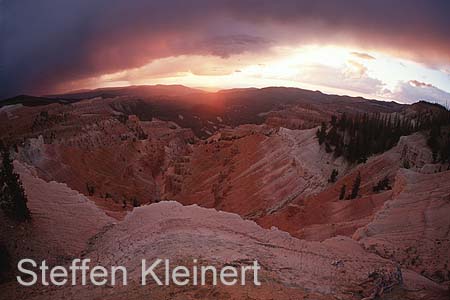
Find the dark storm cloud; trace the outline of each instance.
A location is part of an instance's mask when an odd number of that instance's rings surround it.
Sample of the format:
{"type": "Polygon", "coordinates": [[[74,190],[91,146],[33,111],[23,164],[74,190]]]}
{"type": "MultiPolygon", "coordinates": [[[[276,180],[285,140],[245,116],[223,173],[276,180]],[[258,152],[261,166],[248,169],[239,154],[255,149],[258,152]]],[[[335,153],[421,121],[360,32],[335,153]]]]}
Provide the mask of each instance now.
{"type": "Polygon", "coordinates": [[[233,54],[241,53],[250,50],[256,50],[256,48],[265,48],[272,43],[271,41],[261,37],[242,34],[235,34],[237,35],[216,36],[191,43],[183,41],[181,45],[177,45],[180,52],[185,51],[189,51],[212,54],[224,58],[226,58],[233,54]]]}
{"type": "Polygon", "coordinates": [[[428,1],[424,0],[396,1],[387,0],[369,1],[354,0],[336,1],[327,0],[319,1],[293,0],[277,1],[253,0],[218,1],[198,0],[188,1],[176,0],[154,1],[144,0],[114,1],[98,0],[94,1],[78,0],[5,0],[0,2],[1,42],[0,97],[24,93],[42,93],[51,91],[55,86],[65,82],[141,66],[154,59],[183,54],[215,55],[225,57],[247,51],[260,51],[274,44],[287,44],[299,42],[343,43],[393,51],[425,63],[441,66],[450,64],[450,34],[449,1],[443,0],[428,1]]]}

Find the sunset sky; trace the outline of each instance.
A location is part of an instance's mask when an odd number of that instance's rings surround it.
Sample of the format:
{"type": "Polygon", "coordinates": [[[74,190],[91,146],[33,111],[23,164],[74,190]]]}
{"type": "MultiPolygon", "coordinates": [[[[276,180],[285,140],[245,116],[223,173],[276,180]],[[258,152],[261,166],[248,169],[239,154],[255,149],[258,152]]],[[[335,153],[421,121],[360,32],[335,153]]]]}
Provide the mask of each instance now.
{"type": "Polygon", "coordinates": [[[24,93],[37,95],[89,88],[149,84],[179,84],[211,90],[240,87],[293,86],[335,94],[359,95],[372,98],[408,102],[423,100],[450,104],[450,0],[372,0],[313,1],[299,0],[270,1],[260,0],[218,1],[204,0],[175,0],[155,1],[137,0],[121,1],[109,0],[79,1],[49,0],[0,0],[1,44],[0,97],[4,98],[24,93]]]}

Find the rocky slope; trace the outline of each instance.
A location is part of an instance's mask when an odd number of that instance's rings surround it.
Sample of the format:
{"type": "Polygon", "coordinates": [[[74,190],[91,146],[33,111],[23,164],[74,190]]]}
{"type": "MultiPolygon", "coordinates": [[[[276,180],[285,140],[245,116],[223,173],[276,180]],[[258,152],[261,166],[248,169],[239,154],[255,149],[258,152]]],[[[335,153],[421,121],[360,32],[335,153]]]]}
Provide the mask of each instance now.
{"type": "Polygon", "coordinates": [[[308,197],[295,197],[290,204],[279,210],[263,217],[257,221],[265,227],[276,226],[304,239],[319,240],[338,235],[345,235],[350,236],[359,228],[370,222],[374,214],[383,207],[383,204],[394,196],[393,191],[389,190],[374,193],[373,188],[381,180],[387,176],[392,187],[396,184],[398,173],[406,162],[418,175],[437,172],[441,165],[432,163],[432,154],[426,144],[426,138],[420,133],[401,138],[398,145],[383,154],[371,157],[366,163],[357,166],[346,173],[340,171],[337,182],[326,186],[323,190],[308,197]],[[362,179],[358,200],[339,200],[340,193],[342,186],[346,184],[348,196],[358,172],[362,179]]]}
{"type": "Polygon", "coordinates": [[[344,174],[346,170],[346,166],[341,159],[335,159],[320,148],[315,137],[316,129],[304,130],[275,129],[263,126],[247,125],[235,129],[229,133],[222,131],[194,149],[188,161],[182,165],[182,170],[188,170],[188,174],[181,173],[181,184],[178,190],[165,196],[170,199],[174,199],[185,204],[196,203],[206,207],[214,207],[222,210],[234,212],[246,217],[255,219],[275,212],[281,209],[297,198],[304,198],[319,192],[326,187],[329,175],[334,168],[338,169],[344,174]]]}
{"type": "Polygon", "coordinates": [[[408,170],[403,169],[398,172],[393,199],[387,201],[381,210],[376,214],[371,222],[356,231],[353,238],[363,244],[366,249],[383,257],[400,262],[404,266],[438,282],[450,282],[450,255],[448,250],[450,246],[450,219],[448,214],[450,210],[450,171],[434,174],[421,174],[408,170]]]}
{"type": "Polygon", "coordinates": [[[32,289],[18,288],[13,281],[1,285],[0,299],[141,299],[149,297],[159,299],[359,299],[376,294],[382,285],[393,285],[381,299],[445,299],[448,295],[450,225],[449,221],[450,173],[448,165],[435,163],[423,132],[402,137],[396,146],[386,152],[372,156],[364,163],[352,164],[335,157],[316,141],[317,126],[334,114],[372,112],[391,115],[414,116],[417,111],[428,111],[430,104],[423,103],[407,106],[355,98],[328,96],[315,92],[279,88],[232,90],[210,94],[178,88],[171,95],[159,95],[165,87],[132,90],[136,95],[113,89],[73,94],[64,106],[60,101],[44,106],[13,105],[0,108],[0,137],[12,146],[16,169],[24,184],[33,218],[32,223],[17,225],[0,215],[0,246],[5,246],[13,262],[22,257],[50,260],[50,264],[64,264],[74,257],[90,257],[101,265],[121,264],[135,270],[141,258],[167,257],[188,264],[197,256],[205,263],[244,265],[257,258],[262,264],[264,282],[263,286],[160,288],[138,286],[136,272],[132,272],[132,284],[125,287],[84,288],[76,287],[52,288],[39,286],[32,289]],[[358,173],[362,177],[361,187],[355,200],[346,199],[358,173]],[[378,191],[372,189],[384,178],[388,178],[389,188],[378,191]],[[346,198],[338,200],[343,184],[347,187],[346,198]],[[338,171],[337,182],[329,181],[333,169],[338,171]],[[403,284],[399,279],[401,269],[403,284]]]}
{"type": "MultiPolygon", "coordinates": [[[[122,221],[114,223],[89,200],[64,185],[39,179],[30,168],[16,163],[16,169],[20,174],[30,201],[29,205],[33,216],[32,224],[21,228],[23,242],[32,247],[11,246],[10,251],[15,258],[32,256],[37,259],[53,257],[60,259],[49,263],[64,264],[69,258],[79,256],[92,258],[95,264],[106,266],[123,265],[129,270],[129,284],[120,288],[67,286],[60,288],[37,286],[30,289],[19,287],[13,282],[3,284],[0,299],[124,299],[141,299],[146,296],[155,299],[241,299],[245,297],[256,299],[337,299],[359,299],[370,296],[378,287],[378,283],[369,274],[384,274],[384,280],[394,286],[386,296],[396,296],[405,299],[446,299],[445,277],[448,260],[449,225],[447,216],[450,206],[448,200],[450,187],[429,184],[436,181],[437,174],[419,174],[413,171],[402,170],[396,185],[393,198],[385,204],[371,223],[359,230],[353,237],[336,237],[319,242],[300,240],[278,229],[263,229],[253,222],[244,220],[237,215],[193,206],[183,206],[175,202],[164,202],[136,208],[122,221]],[[168,258],[188,266],[195,257],[204,264],[221,265],[247,265],[256,258],[262,267],[262,286],[204,287],[158,287],[154,285],[143,287],[139,285],[140,273],[139,265],[142,257],[151,261],[160,257],[168,258]],[[400,267],[403,283],[397,279],[400,267]],[[425,197],[432,189],[434,198],[425,197]]],[[[446,172],[438,176],[449,177],[450,172],[446,172]]]]}
{"type": "Polygon", "coordinates": [[[194,206],[184,207],[174,202],[163,202],[136,209],[121,222],[92,240],[84,256],[93,259],[95,264],[106,266],[117,265],[126,266],[129,271],[129,285],[114,287],[93,287],[67,286],[60,288],[37,286],[30,289],[24,289],[11,283],[3,285],[4,292],[0,298],[14,296],[16,300],[25,297],[29,299],[124,299],[141,299],[146,296],[155,299],[238,299],[246,297],[257,299],[272,299],[276,297],[282,299],[337,299],[353,299],[370,295],[376,285],[369,277],[369,273],[376,272],[387,274],[394,285],[394,292],[407,298],[426,299],[430,297],[443,300],[444,290],[433,282],[413,272],[407,270],[403,272],[403,288],[394,278],[398,271],[395,262],[367,252],[354,240],[342,237],[330,239],[320,243],[302,241],[291,237],[286,233],[275,229],[267,230],[261,228],[253,222],[243,220],[237,215],[205,209],[194,206]],[[214,288],[189,286],[185,288],[148,286],[140,287],[140,259],[145,258],[151,261],[160,257],[168,258],[181,264],[189,265],[195,257],[204,264],[211,264],[219,267],[225,265],[245,265],[257,258],[263,268],[261,275],[261,288],[251,285],[227,287],[220,285],[214,288]],[[422,288],[419,298],[411,286],[422,288]]]}
{"type": "Polygon", "coordinates": [[[23,258],[33,258],[37,260],[46,260],[52,264],[64,262],[69,258],[77,256],[85,250],[89,239],[102,230],[113,223],[113,219],[108,216],[85,196],[77,191],[71,189],[65,184],[52,181],[47,182],[36,176],[36,171],[32,168],[15,161],[15,170],[19,174],[29,200],[28,205],[33,217],[31,222],[23,224],[17,224],[11,221],[2,214],[0,218],[0,233],[1,241],[5,244],[13,262],[23,258]]]}

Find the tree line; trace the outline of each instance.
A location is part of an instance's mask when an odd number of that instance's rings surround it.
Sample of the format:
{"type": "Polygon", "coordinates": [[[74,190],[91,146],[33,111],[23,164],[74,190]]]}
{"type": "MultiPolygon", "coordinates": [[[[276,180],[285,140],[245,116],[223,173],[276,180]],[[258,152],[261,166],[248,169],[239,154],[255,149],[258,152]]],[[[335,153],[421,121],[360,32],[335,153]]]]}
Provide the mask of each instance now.
{"type": "Polygon", "coordinates": [[[446,163],[450,163],[450,129],[443,124],[437,123],[432,125],[430,131],[427,143],[430,148],[432,152],[434,162],[446,163]]]}
{"type": "Polygon", "coordinates": [[[16,221],[21,222],[28,220],[32,217],[27,206],[27,198],[19,176],[14,170],[12,161],[9,150],[0,142],[0,150],[2,158],[2,162],[0,172],[0,205],[6,216],[16,221]]]}
{"type": "Polygon", "coordinates": [[[419,113],[413,117],[397,114],[371,114],[365,113],[361,115],[352,116],[348,116],[344,113],[338,117],[333,116],[328,124],[323,121],[316,134],[320,145],[325,144],[325,150],[329,153],[334,153],[335,157],[342,156],[351,163],[361,163],[366,161],[369,156],[387,151],[397,144],[401,136],[406,136],[418,131],[427,130],[429,133],[428,144],[432,150],[434,155],[435,161],[450,162],[450,132],[447,127],[450,123],[450,113],[444,108],[440,113],[431,113],[423,112],[419,113]]]}

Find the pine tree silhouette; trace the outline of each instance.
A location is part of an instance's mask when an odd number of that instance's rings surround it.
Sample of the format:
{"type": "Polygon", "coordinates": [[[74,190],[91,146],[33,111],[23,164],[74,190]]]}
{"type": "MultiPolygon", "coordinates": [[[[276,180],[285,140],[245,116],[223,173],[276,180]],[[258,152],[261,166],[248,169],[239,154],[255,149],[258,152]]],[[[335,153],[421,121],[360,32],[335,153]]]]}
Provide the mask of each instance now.
{"type": "Polygon", "coordinates": [[[329,131],[326,124],[322,123],[316,134],[321,146],[324,142],[326,152],[334,152],[334,156],[338,157],[342,156],[351,163],[365,163],[370,155],[381,153],[395,146],[399,140],[401,136],[410,134],[416,131],[431,127],[435,120],[428,119],[419,114],[414,120],[398,114],[385,115],[379,114],[369,114],[365,113],[361,115],[354,115],[350,117],[343,113],[338,120],[334,115],[329,123],[331,126],[329,131]]]}
{"type": "Polygon", "coordinates": [[[319,129],[318,130],[316,134],[317,137],[320,145],[322,145],[326,138],[326,136],[327,126],[325,122],[322,122],[321,124],[321,128],[319,129]]]}
{"type": "Polygon", "coordinates": [[[328,181],[329,183],[333,183],[336,182],[338,174],[338,170],[337,169],[333,169],[330,175],[330,177],[328,181]]]}
{"type": "Polygon", "coordinates": [[[353,184],[352,190],[351,192],[350,199],[354,199],[358,197],[360,185],[361,183],[361,176],[359,171],[358,173],[353,184]]]}
{"type": "Polygon", "coordinates": [[[340,192],[339,200],[343,200],[345,198],[346,190],[346,185],[344,185],[346,184],[342,185],[340,192]]]}
{"type": "Polygon", "coordinates": [[[17,221],[22,222],[31,218],[31,216],[27,206],[27,200],[19,175],[14,172],[13,166],[9,151],[6,149],[2,149],[2,164],[0,174],[0,205],[7,216],[17,221]]]}

